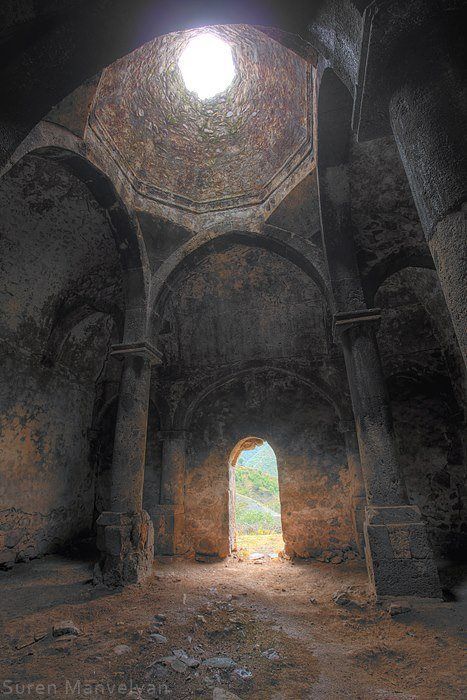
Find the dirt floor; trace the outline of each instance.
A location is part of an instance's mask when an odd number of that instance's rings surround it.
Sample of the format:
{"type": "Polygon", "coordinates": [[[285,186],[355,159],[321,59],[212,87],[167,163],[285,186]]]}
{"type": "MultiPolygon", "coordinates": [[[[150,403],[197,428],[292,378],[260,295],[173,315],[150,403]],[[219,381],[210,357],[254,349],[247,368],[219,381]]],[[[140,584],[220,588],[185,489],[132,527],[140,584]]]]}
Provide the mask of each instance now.
{"type": "Polygon", "coordinates": [[[277,556],[279,552],[283,552],[284,548],[284,542],[282,533],[273,533],[263,534],[253,533],[249,534],[243,533],[236,534],[236,542],[237,552],[242,559],[253,553],[273,554],[277,556]]]}
{"type": "Polygon", "coordinates": [[[143,585],[112,591],[91,585],[91,565],[79,561],[48,556],[0,573],[2,632],[0,638],[0,693],[11,698],[56,697],[205,698],[231,700],[236,697],[259,700],[356,698],[390,700],[466,698],[466,686],[462,679],[462,595],[450,602],[412,606],[411,611],[392,616],[368,598],[365,568],[359,561],[346,564],[295,563],[278,559],[240,562],[236,560],[207,564],[190,561],[161,561],[156,564],[153,578],[143,585]],[[52,636],[52,627],[69,620],[80,630],[78,635],[52,636]]]}

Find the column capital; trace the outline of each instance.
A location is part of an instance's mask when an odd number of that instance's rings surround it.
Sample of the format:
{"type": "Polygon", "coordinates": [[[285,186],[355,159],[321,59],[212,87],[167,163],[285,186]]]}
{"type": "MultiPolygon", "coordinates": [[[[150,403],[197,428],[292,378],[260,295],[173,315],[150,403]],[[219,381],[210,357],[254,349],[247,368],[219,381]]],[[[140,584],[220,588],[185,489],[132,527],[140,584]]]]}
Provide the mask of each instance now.
{"type": "Polygon", "coordinates": [[[118,359],[130,356],[140,356],[148,359],[151,364],[161,364],[163,359],[163,353],[160,351],[147,341],[139,341],[139,342],[116,344],[111,346],[110,355],[118,359]]]}
{"type": "Polygon", "coordinates": [[[378,308],[374,308],[370,309],[364,309],[340,312],[335,314],[333,318],[333,333],[335,338],[343,336],[342,334],[352,328],[359,326],[363,326],[367,327],[371,325],[378,327],[381,320],[381,310],[378,308]]]}

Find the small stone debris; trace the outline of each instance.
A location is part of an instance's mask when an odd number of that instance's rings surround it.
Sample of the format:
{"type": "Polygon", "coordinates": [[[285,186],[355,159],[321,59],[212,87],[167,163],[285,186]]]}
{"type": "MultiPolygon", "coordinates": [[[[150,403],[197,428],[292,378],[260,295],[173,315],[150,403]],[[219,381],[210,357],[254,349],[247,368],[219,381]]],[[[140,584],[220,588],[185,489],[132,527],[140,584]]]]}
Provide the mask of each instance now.
{"type": "Polygon", "coordinates": [[[275,649],[271,648],[261,652],[261,655],[265,657],[270,660],[276,660],[280,659],[280,655],[278,653],[275,649]]]}
{"type": "Polygon", "coordinates": [[[153,633],[149,635],[153,642],[160,644],[164,644],[168,641],[166,637],[164,635],[157,633],[153,633]]]}
{"type": "Polygon", "coordinates": [[[164,614],[158,614],[154,615],[154,621],[159,624],[164,622],[167,620],[167,616],[164,614]]]}
{"type": "Polygon", "coordinates": [[[235,667],[236,665],[235,661],[229,657],[217,656],[219,657],[212,657],[207,659],[203,661],[203,665],[209,668],[218,669],[227,669],[235,667]]]}
{"type": "Polygon", "coordinates": [[[358,602],[352,599],[348,590],[344,591],[338,591],[334,593],[332,597],[335,604],[350,609],[361,609],[362,607],[358,602]]]}
{"type": "Polygon", "coordinates": [[[77,636],[81,634],[81,630],[71,621],[63,621],[59,623],[54,625],[53,624],[52,633],[53,637],[70,636],[77,636]]]}
{"type": "Polygon", "coordinates": [[[189,667],[184,663],[182,659],[175,657],[170,663],[170,667],[175,671],[179,673],[187,673],[189,669],[189,667]]]}
{"type": "Polygon", "coordinates": [[[213,688],[213,700],[242,700],[238,696],[222,688],[213,688]]]}
{"type": "Polygon", "coordinates": [[[234,676],[241,679],[242,680],[247,680],[251,678],[252,678],[253,674],[252,673],[249,669],[243,668],[237,668],[232,672],[234,676]]]}
{"type": "Polygon", "coordinates": [[[130,652],[131,648],[127,645],[123,644],[119,645],[117,645],[113,650],[116,655],[123,655],[130,652]]]}
{"type": "Polygon", "coordinates": [[[390,616],[393,617],[402,614],[407,613],[411,611],[411,607],[410,606],[398,603],[391,603],[388,610],[390,616]]]}
{"type": "Polygon", "coordinates": [[[312,596],[310,596],[309,601],[312,605],[317,605],[318,603],[318,601],[312,596]]]}

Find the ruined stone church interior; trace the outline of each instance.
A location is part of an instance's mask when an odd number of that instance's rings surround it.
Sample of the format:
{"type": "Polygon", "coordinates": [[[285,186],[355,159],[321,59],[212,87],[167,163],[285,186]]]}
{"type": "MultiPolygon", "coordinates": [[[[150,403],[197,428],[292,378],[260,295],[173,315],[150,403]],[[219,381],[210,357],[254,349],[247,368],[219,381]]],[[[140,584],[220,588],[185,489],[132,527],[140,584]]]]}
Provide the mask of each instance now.
{"type": "Polygon", "coordinates": [[[461,645],[467,597],[465,557],[467,536],[465,395],[467,346],[466,133],[465,33],[461,0],[319,0],[306,2],[164,2],[153,0],[4,0],[0,8],[0,461],[0,695],[12,697],[107,697],[236,700],[432,700],[467,697],[461,645]]]}

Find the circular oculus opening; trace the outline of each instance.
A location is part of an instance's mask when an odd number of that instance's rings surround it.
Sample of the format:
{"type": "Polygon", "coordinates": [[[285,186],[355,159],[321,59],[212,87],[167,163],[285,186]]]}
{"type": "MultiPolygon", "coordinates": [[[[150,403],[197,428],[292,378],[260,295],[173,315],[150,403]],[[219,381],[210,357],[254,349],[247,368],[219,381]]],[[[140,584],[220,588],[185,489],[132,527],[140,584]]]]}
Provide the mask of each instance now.
{"type": "Polygon", "coordinates": [[[235,68],[230,45],[213,34],[205,33],[196,36],[191,39],[181,54],[179,60],[179,67],[187,90],[196,93],[200,99],[205,100],[225,91],[232,82],[235,76],[235,68]]]}

